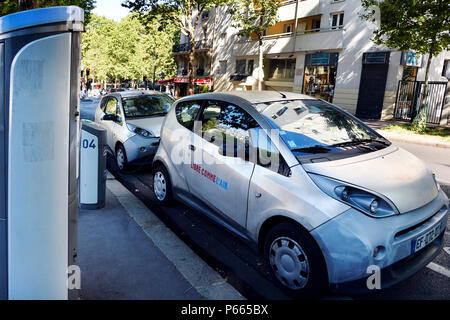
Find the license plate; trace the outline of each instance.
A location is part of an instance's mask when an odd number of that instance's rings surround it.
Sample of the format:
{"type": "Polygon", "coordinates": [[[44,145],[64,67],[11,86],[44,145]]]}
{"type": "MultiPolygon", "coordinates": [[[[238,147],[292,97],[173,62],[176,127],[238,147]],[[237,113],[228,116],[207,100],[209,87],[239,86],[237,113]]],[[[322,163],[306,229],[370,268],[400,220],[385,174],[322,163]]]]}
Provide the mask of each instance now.
{"type": "Polygon", "coordinates": [[[441,229],[441,223],[439,223],[439,224],[425,234],[419,237],[412,241],[412,253],[414,253],[422,249],[432,242],[440,235],[441,229]]]}

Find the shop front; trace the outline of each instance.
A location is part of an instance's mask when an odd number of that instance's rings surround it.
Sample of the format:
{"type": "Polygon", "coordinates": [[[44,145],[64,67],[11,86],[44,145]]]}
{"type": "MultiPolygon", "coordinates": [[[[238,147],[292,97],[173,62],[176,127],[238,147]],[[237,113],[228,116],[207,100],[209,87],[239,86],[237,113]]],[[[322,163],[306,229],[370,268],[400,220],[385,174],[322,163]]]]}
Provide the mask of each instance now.
{"type": "Polygon", "coordinates": [[[303,93],[315,97],[322,99],[329,102],[333,102],[337,68],[339,53],[316,53],[312,54],[307,54],[305,58],[305,70],[303,88],[303,93]]]}
{"type": "MultiPolygon", "coordinates": [[[[178,78],[173,78],[173,79],[175,98],[180,98],[188,95],[189,93],[189,78],[187,77],[176,77],[178,78]]],[[[212,81],[210,77],[199,77],[194,79],[195,82],[194,93],[202,93],[207,87],[207,91],[211,91],[212,83],[212,81]]]]}

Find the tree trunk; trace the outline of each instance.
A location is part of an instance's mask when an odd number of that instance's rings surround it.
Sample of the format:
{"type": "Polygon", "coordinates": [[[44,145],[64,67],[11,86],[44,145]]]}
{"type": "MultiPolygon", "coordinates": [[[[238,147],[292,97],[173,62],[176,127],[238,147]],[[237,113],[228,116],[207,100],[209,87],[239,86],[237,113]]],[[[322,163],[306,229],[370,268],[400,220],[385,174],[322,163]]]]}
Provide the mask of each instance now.
{"type": "Polygon", "coordinates": [[[263,67],[263,42],[261,37],[259,37],[258,44],[258,55],[259,59],[258,64],[258,91],[262,91],[263,81],[264,76],[263,67]]]}
{"type": "Polygon", "coordinates": [[[19,10],[19,11],[23,11],[33,9],[39,8],[39,0],[18,0],[19,10]]]}
{"type": "Polygon", "coordinates": [[[417,110],[417,113],[413,121],[416,123],[420,123],[421,121],[426,123],[426,121],[428,110],[426,103],[427,103],[428,91],[428,80],[430,72],[431,63],[431,59],[433,59],[433,52],[434,52],[433,48],[431,48],[429,53],[428,54],[427,65],[425,69],[425,80],[423,85],[422,94],[422,99],[420,103],[419,110],[417,110]],[[425,117],[425,120],[421,118],[425,117]]]}
{"type": "Polygon", "coordinates": [[[189,69],[188,73],[189,81],[189,85],[188,94],[190,95],[194,94],[195,81],[194,74],[194,66],[195,52],[195,48],[194,36],[190,37],[189,61],[188,64],[189,69]]]}

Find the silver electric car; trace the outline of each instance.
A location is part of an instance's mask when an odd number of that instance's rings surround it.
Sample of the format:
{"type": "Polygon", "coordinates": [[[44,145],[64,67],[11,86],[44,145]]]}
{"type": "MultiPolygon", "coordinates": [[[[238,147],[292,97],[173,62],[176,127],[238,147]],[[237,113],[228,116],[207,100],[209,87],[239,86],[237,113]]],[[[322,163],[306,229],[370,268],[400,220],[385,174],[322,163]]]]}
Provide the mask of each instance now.
{"type": "Polygon", "coordinates": [[[356,118],[330,103],[300,94],[270,91],[254,92],[250,91],[204,94],[187,97],[177,101],[167,115],[162,127],[161,142],[153,163],[155,196],[161,204],[167,204],[174,198],[183,201],[246,240],[262,253],[272,277],[286,291],[294,295],[315,294],[328,285],[336,291],[357,292],[380,287],[385,288],[412,275],[434,259],[442,247],[449,211],[449,201],[432,174],[418,158],[391,143],[356,118]]]}
{"type": "Polygon", "coordinates": [[[120,171],[126,169],[129,163],[135,162],[150,163],[158,147],[161,125],[174,100],[173,98],[165,94],[154,91],[121,91],[104,96],[98,106],[95,113],[95,122],[103,126],[107,131],[107,143],[113,155],[115,155],[117,165],[120,171]]]}

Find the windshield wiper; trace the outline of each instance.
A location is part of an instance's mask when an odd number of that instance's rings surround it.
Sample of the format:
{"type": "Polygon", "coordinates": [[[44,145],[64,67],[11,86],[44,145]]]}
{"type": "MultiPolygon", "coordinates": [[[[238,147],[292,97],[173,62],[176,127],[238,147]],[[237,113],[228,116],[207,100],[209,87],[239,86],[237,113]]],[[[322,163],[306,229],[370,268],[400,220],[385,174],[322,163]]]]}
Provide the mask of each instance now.
{"type": "Polygon", "coordinates": [[[391,144],[387,141],[383,139],[377,138],[372,138],[368,139],[357,139],[335,144],[329,146],[334,147],[341,147],[345,146],[358,145],[370,142],[377,142],[385,145],[389,145],[391,144]]]}
{"type": "Polygon", "coordinates": [[[291,149],[292,152],[312,153],[327,153],[332,150],[331,149],[321,145],[315,145],[313,146],[302,148],[291,149]]]}

